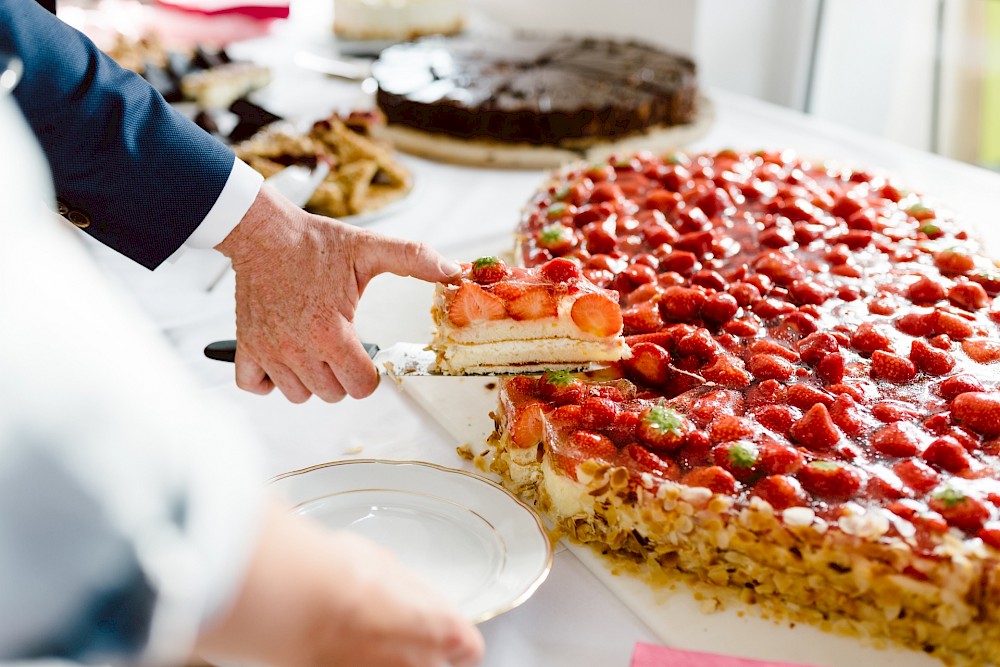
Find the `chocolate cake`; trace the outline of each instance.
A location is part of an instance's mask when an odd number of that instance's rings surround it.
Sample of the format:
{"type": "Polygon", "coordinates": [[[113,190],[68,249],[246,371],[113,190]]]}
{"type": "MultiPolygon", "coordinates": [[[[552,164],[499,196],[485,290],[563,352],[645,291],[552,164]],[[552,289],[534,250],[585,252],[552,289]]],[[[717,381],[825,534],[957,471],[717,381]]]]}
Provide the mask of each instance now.
{"type": "Polygon", "coordinates": [[[378,83],[377,102],[392,127],[401,127],[457,139],[562,148],[580,151],[601,142],[615,141],[662,128],[690,124],[696,119],[698,94],[695,64],[690,59],[639,43],[590,38],[524,36],[504,39],[469,37],[423,40],[387,48],[373,66],[373,74],[378,83]]]}

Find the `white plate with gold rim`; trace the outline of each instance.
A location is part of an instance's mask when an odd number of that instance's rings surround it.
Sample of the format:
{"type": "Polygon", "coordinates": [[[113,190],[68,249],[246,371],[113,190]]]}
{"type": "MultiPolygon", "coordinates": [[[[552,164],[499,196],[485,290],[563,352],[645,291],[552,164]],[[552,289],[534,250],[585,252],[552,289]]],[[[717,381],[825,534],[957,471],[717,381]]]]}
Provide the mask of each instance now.
{"type": "Polygon", "coordinates": [[[406,564],[456,605],[465,617],[479,624],[524,603],[545,579],[552,565],[552,546],[537,513],[502,487],[475,474],[421,462],[370,460],[354,460],[324,464],[281,475],[271,481],[272,488],[292,503],[296,512],[311,518],[332,529],[347,529],[366,537],[394,552],[406,564]]]}

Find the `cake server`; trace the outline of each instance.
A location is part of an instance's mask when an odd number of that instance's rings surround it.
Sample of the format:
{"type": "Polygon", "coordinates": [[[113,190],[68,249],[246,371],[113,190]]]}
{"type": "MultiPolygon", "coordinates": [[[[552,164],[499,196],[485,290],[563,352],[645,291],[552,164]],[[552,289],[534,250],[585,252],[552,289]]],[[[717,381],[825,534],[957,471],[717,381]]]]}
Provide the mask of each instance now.
{"type": "MultiPolygon", "coordinates": [[[[436,353],[425,344],[399,342],[383,348],[374,343],[361,343],[381,374],[386,374],[392,377],[432,376],[450,377],[463,375],[450,375],[437,369],[436,362],[436,353]]],[[[205,356],[211,359],[227,362],[235,362],[236,340],[222,340],[208,344],[204,350],[205,356]]],[[[582,372],[598,370],[605,367],[600,364],[592,363],[576,367],[560,367],[566,370],[582,372]]],[[[545,371],[534,371],[525,373],[475,373],[474,375],[484,377],[508,375],[540,375],[545,371]]]]}
{"type": "MultiPolygon", "coordinates": [[[[436,354],[424,344],[410,343],[399,343],[383,348],[373,343],[362,343],[364,348],[377,367],[380,374],[388,374],[392,376],[413,376],[444,375],[435,369],[436,354]]],[[[236,340],[221,340],[207,345],[204,351],[205,356],[211,359],[227,362],[235,362],[236,340]]]]}

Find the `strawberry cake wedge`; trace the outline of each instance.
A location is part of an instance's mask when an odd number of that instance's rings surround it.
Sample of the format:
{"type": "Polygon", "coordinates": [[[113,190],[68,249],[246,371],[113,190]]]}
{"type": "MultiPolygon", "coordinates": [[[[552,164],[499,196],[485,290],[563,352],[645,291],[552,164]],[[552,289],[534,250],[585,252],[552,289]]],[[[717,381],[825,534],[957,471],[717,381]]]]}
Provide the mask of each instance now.
{"type": "Polygon", "coordinates": [[[463,266],[463,275],[455,284],[437,284],[432,311],[436,331],[431,346],[436,353],[436,368],[446,374],[469,374],[531,372],[548,369],[589,367],[592,363],[617,361],[631,354],[622,336],[623,322],[616,292],[597,287],[584,278],[577,263],[564,258],[555,258],[534,268],[511,268],[499,257],[484,257],[463,266]]]}
{"type": "Polygon", "coordinates": [[[629,357],[594,375],[555,372],[502,380],[490,464],[507,486],[528,499],[564,531],[656,581],[679,576],[718,593],[763,605],[770,616],[899,643],[949,660],[972,665],[1000,665],[1000,273],[954,217],[925,198],[868,171],[805,161],[786,153],[725,151],[703,155],[631,155],[564,168],[530,200],[518,231],[519,255],[530,268],[570,262],[593,284],[617,292],[629,357]]]}

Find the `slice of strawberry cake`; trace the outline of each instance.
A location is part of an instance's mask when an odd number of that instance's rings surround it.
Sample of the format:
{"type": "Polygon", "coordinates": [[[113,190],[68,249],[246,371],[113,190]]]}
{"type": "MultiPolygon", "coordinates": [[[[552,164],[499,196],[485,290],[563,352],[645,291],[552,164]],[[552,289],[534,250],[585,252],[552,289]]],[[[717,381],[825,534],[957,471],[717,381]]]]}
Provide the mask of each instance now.
{"type": "Polygon", "coordinates": [[[431,348],[436,352],[438,369],[448,374],[527,372],[556,368],[581,368],[596,362],[611,362],[629,356],[629,349],[622,336],[623,323],[617,292],[596,287],[583,277],[577,263],[559,257],[532,269],[509,267],[498,257],[484,257],[465,265],[461,279],[453,284],[437,286],[432,312],[436,328],[431,348]]]}

